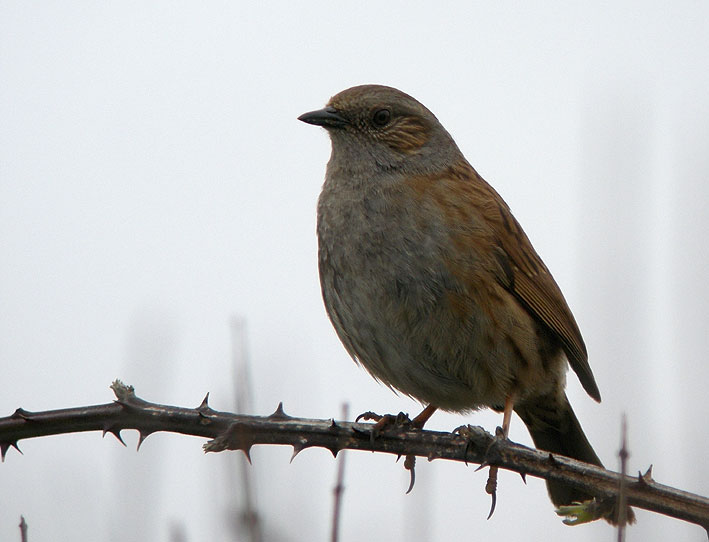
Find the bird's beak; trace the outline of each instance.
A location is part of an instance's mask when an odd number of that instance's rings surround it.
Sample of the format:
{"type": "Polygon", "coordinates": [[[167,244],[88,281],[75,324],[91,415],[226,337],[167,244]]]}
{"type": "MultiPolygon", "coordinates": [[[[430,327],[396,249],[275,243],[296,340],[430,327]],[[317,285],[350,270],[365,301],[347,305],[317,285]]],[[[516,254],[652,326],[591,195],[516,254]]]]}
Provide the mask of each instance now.
{"type": "Polygon", "coordinates": [[[299,120],[309,124],[320,126],[327,128],[337,128],[349,124],[347,120],[339,114],[337,110],[334,107],[328,106],[322,109],[305,113],[298,117],[299,120]]]}

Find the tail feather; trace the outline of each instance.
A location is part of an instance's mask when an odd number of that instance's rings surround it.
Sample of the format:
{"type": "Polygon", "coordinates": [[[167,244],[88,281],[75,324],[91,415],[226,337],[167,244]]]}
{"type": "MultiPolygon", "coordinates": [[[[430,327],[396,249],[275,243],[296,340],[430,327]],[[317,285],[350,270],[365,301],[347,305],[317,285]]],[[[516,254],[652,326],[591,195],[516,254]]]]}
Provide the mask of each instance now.
{"type": "MultiPolygon", "coordinates": [[[[515,410],[524,422],[528,429],[535,445],[538,449],[569,457],[598,466],[603,467],[602,463],[589,442],[565,394],[561,401],[553,397],[547,397],[541,398],[531,403],[516,406],[515,410]]],[[[557,481],[547,481],[547,486],[550,498],[555,506],[569,505],[575,502],[582,502],[590,500],[594,497],[576,488],[557,481]]],[[[635,516],[629,507],[627,513],[628,520],[632,522],[635,516]]],[[[618,516],[614,512],[608,520],[612,522],[618,516]]]]}

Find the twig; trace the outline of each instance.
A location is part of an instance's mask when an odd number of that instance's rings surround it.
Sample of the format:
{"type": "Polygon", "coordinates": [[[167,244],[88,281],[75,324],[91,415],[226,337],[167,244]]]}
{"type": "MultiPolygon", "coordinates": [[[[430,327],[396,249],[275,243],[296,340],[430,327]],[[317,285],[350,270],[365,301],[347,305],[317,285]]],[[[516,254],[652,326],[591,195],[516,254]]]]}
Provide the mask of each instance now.
{"type": "MultiPolygon", "coordinates": [[[[339,455],[336,482],[333,492],[333,511],[331,537],[331,542],[338,542],[339,536],[339,526],[340,522],[342,498],[344,489],[345,458],[346,454],[344,451],[339,455]]],[[[349,417],[349,405],[345,402],[342,406],[342,419],[345,420],[349,417]]]]}
{"type": "MultiPolygon", "coordinates": [[[[247,346],[246,325],[244,319],[234,316],[231,321],[232,352],[235,374],[235,396],[236,410],[239,414],[251,410],[251,384],[249,372],[249,359],[247,346]]],[[[256,505],[256,486],[252,471],[245,457],[239,457],[240,485],[243,499],[242,510],[239,516],[239,527],[247,531],[249,542],[262,542],[261,520],[256,505]]]]}
{"type": "Polygon", "coordinates": [[[28,526],[25,520],[24,516],[21,515],[21,520],[19,524],[19,526],[21,534],[21,542],[28,542],[28,526]]]}
{"type": "Polygon", "coordinates": [[[629,457],[629,453],[627,445],[627,426],[625,413],[623,414],[621,424],[621,446],[619,453],[621,468],[621,475],[619,485],[618,512],[617,542],[624,542],[625,538],[625,529],[627,522],[626,490],[627,488],[626,478],[627,470],[627,461],[629,457]]]}
{"type": "MultiPolygon", "coordinates": [[[[212,410],[205,400],[195,409],[153,404],[136,397],[132,388],[116,381],[112,386],[117,398],[115,403],[42,412],[30,412],[19,408],[12,416],[0,419],[0,451],[3,456],[22,439],[49,435],[98,430],[113,434],[122,442],[120,432],[124,429],[136,429],[140,434],[139,445],[151,434],[159,430],[211,438],[203,447],[207,453],[239,448],[247,455],[254,444],[280,444],[293,446],[294,456],[307,447],[324,447],[334,454],[343,449],[369,450],[398,455],[413,455],[434,459],[447,459],[461,462],[493,465],[522,474],[563,482],[604,500],[617,498],[621,475],[595,466],[519,445],[507,440],[493,439],[492,435],[480,428],[470,427],[465,437],[456,434],[395,427],[382,431],[376,439],[371,438],[371,424],[297,418],[286,415],[281,405],[268,417],[238,415],[212,410]]],[[[627,501],[629,505],[692,522],[707,529],[709,525],[709,499],[657,483],[649,470],[636,478],[626,476],[627,501]]]]}

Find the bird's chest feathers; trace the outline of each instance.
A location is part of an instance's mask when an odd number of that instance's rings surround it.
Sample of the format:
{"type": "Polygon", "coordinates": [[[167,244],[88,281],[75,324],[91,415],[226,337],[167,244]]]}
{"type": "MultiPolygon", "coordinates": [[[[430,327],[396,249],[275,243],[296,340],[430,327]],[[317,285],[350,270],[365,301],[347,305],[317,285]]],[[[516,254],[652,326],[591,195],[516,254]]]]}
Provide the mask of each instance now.
{"type": "Polygon", "coordinates": [[[420,208],[411,205],[411,199],[397,187],[358,190],[339,187],[330,189],[326,186],[321,196],[318,207],[319,262],[322,279],[330,283],[340,302],[350,306],[368,307],[380,317],[388,310],[392,314],[406,313],[421,316],[434,313],[451,294],[462,289],[461,283],[446,265],[446,256],[452,248],[440,224],[420,212],[420,208]]]}
{"type": "Polygon", "coordinates": [[[394,188],[357,190],[338,187],[330,190],[325,189],[320,199],[318,211],[318,229],[321,257],[327,257],[334,270],[345,273],[352,267],[356,267],[358,273],[375,273],[386,276],[399,277],[413,273],[420,273],[441,260],[435,257],[443,240],[436,238],[434,224],[426,223],[413,207],[406,204],[398,189],[394,188]]]}

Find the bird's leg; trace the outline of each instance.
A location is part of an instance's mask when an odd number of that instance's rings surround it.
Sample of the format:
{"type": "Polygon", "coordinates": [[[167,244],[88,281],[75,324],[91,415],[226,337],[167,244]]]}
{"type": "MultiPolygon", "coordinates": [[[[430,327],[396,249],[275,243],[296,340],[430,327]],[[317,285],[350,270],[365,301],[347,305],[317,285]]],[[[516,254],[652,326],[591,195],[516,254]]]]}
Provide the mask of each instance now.
{"type": "Polygon", "coordinates": [[[422,429],[425,424],[435,412],[439,408],[431,404],[427,405],[423,411],[416,416],[411,422],[413,427],[418,429],[422,429]]]}
{"type": "MultiPolygon", "coordinates": [[[[485,489],[487,493],[491,495],[492,502],[490,511],[487,520],[491,517],[494,512],[496,504],[496,492],[497,486],[498,466],[492,465],[489,469],[489,474],[485,489]]],[[[509,430],[514,403],[514,396],[511,395],[506,398],[503,414],[502,433],[502,438],[507,439],[509,434],[509,430]]],[[[497,432],[495,438],[498,438],[497,432]]]]}
{"type": "Polygon", "coordinates": [[[502,426],[504,437],[508,438],[512,412],[513,412],[514,402],[513,395],[506,398],[503,414],[503,422],[502,426]]]}

